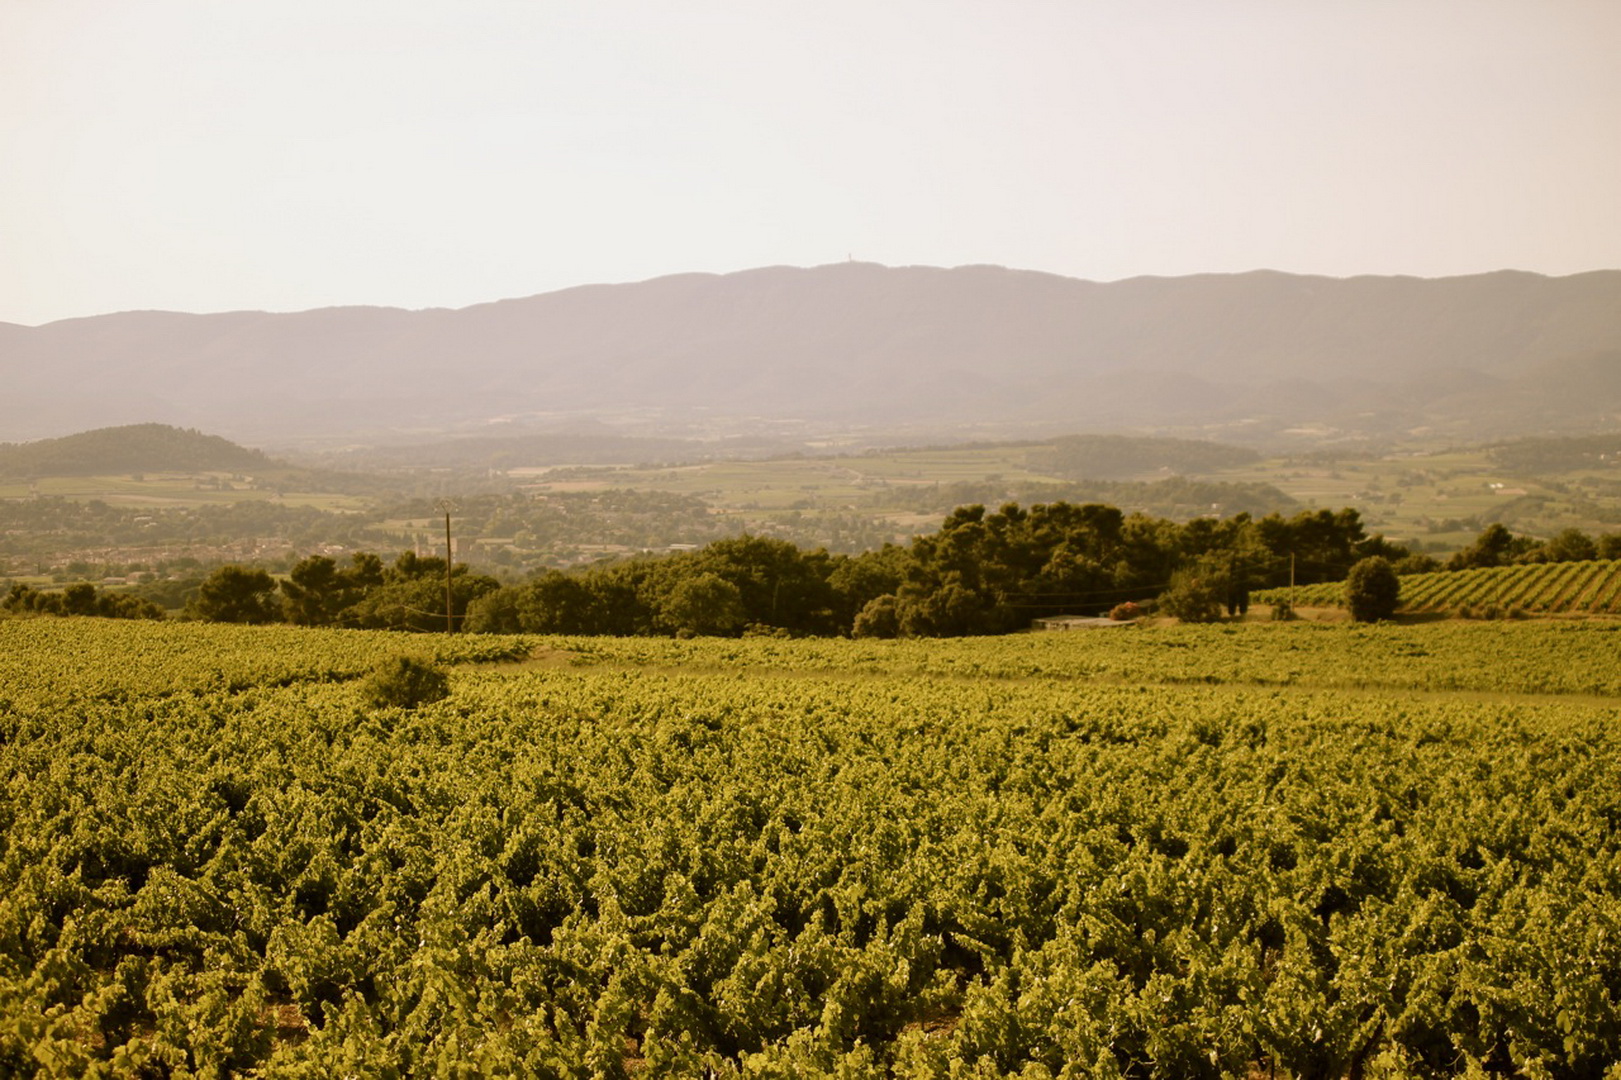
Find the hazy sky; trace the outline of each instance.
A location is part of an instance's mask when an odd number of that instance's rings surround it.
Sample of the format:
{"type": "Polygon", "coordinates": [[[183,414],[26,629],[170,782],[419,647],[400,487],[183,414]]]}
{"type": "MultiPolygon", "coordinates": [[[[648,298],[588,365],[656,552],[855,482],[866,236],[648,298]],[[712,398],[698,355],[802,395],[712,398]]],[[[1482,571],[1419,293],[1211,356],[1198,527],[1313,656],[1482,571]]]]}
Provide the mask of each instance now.
{"type": "Polygon", "coordinates": [[[1311,273],[1449,275],[1511,267],[1556,274],[1621,266],[1621,1],[1598,0],[671,0],[0,0],[0,320],[27,323],[134,308],[291,310],[338,304],[457,306],[587,283],[853,258],[895,265],[991,263],[1095,279],[1264,268],[1311,273]]]}

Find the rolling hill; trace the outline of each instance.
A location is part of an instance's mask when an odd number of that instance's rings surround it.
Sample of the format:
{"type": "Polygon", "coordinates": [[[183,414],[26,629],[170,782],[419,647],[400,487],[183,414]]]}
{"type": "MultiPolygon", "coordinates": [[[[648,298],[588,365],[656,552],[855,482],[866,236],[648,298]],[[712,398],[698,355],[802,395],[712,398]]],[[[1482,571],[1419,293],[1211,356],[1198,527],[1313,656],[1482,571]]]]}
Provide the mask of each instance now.
{"type": "Polygon", "coordinates": [[[77,433],[72,435],[29,442],[0,444],[0,477],[85,476],[126,473],[175,471],[196,472],[261,470],[277,464],[260,451],[242,447],[222,437],[156,423],[146,423],[77,433]]]}

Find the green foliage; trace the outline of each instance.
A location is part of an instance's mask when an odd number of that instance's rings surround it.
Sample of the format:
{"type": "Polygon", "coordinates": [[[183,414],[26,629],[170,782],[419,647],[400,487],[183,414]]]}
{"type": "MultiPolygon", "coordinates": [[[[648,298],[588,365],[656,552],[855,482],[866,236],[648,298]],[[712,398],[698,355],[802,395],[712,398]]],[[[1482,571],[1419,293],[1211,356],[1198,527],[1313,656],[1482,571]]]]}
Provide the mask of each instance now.
{"type": "Polygon", "coordinates": [[[875,598],[868,602],[857,615],[852,625],[852,636],[858,638],[895,638],[901,634],[898,599],[890,593],[875,598]]]}
{"type": "Polygon", "coordinates": [[[1423,554],[1411,554],[1394,562],[1393,567],[1398,575],[1405,576],[1433,573],[1442,569],[1441,563],[1431,556],[1423,554]]]}
{"type": "Polygon", "coordinates": [[[580,633],[586,630],[597,611],[613,603],[579,580],[556,571],[550,571],[531,583],[518,598],[516,616],[522,630],[541,633],[580,633]]]}
{"type": "Polygon", "coordinates": [[[205,621],[254,624],[279,621],[281,612],[276,583],[265,570],[237,565],[228,565],[220,568],[203,581],[196,596],[188,606],[188,615],[205,621]]]}
{"type": "Polygon", "coordinates": [[[491,595],[476,612],[469,625],[490,632],[554,632],[604,634],[730,634],[745,625],[781,629],[796,635],[943,637],[997,634],[1025,629],[1034,618],[1076,612],[1106,613],[1122,602],[1152,598],[1180,567],[1193,568],[1178,583],[1184,593],[1200,581],[1198,603],[1187,604],[1190,622],[1212,617],[1207,599],[1237,615],[1247,610],[1251,588],[1288,574],[1288,554],[1294,555],[1302,578],[1340,580],[1355,559],[1371,552],[1396,551],[1377,537],[1368,538],[1355,510],[1252,519],[1242,514],[1223,520],[1197,519],[1184,526],[1100,504],[1076,505],[1059,502],[1026,508],[1010,503],[991,513],[979,505],[957,507],[934,533],[917,536],[907,548],[892,545],[855,557],[803,551],[783,541],[747,536],[717,542],[699,551],[660,559],[646,558],[566,575],[551,572],[524,586],[491,595]]]}
{"type": "Polygon", "coordinates": [[[661,624],[681,636],[704,635],[727,635],[736,631],[746,622],[746,612],[739,587],[712,572],[702,572],[695,576],[683,577],[675,583],[663,600],[659,617],[661,624]]]}
{"type": "Polygon", "coordinates": [[[1389,562],[1381,557],[1374,556],[1360,561],[1352,567],[1346,581],[1345,591],[1346,605],[1355,621],[1372,622],[1388,619],[1394,615],[1400,600],[1401,580],[1389,562]]]}
{"type": "Polygon", "coordinates": [[[1578,529],[1570,528],[1561,531],[1547,541],[1537,553],[1540,557],[1539,561],[1556,562],[1589,561],[1598,557],[1598,548],[1593,539],[1578,529]]]}
{"type": "Polygon", "coordinates": [[[88,583],[70,585],[58,592],[36,589],[21,583],[14,583],[0,602],[0,612],[12,614],[34,614],[63,616],[80,615],[127,619],[165,619],[166,611],[150,601],[134,595],[101,590],[88,583]]]}
{"type": "Polygon", "coordinates": [[[1288,582],[1291,559],[1297,583],[1303,584],[1343,580],[1349,569],[1358,559],[1372,554],[1398,558],[1408,554],[1376,538],[1367,537],[1358,512],[1350,507],[1336,512],[1325,510],[1303,512],[1289,519],[1273,514],[1255,522],[1255,540],[1272,558],[1265,575],[1257,584],[1280,585],[1288,582]]]}
{"type": "Polygon", "coordinates": [[[852,557],[832,560],[828,565],[827,586],[831,592],[836,622],[839,626],[853,625],[855,617],[873,601],[886,595],[893,596],[905,580],[910,557],[906,549],[893,544],[886,544],[879,548],[852,557]]]}
{"type": "Polygon", "coordinates": [[[442,700],[450,694],[448,675],[444,670],[430,663],[412,656],[400,655],[384,661],[361,683],[361,694],[366,703],[377,708],[393,707],[408,709],[442,700]]]}
{"type": "MultiPolygon", "coordinates": [[[[1401,578],[1401,608],[1408,612],[1436,612],[1474,618],[1488,611],[1518,610],[1522,615],[1556,613],[1621,614],[1621,562],[1600,560],[1564,563],[1531,563],[1410,575],[1401,578]]],[[[1332,584],[1304,587],[1296,591],[1300,605],[1311,607],[1336,606],[1345,604],[1344,586],[1332,584]]],[[[1290,596],[1286,588],[1261,593],[1261,601],[1276,604],[1290,596]]]]}
{"type": "MultiPolygon", "coordinates": [[[[381,570],[381,581],[362,592],[359,599],[341,611],[340,620],[343,624],[372,629],[407,630],[421,632],[442,632],[447,629],[446,604],[445,560],[438,558],[421,558],[409,551],[401,554],[393,564],[381,570]]],[[[499,583],[491,577],[472,574],[464,563],[451,567],[450,584],[450,630],[463,630],[472,603],[499,589],[499,583]]]]}
{"type": "Polygon", "coordinates": [[[916,586],[903,586],[897,605],[897,614],[901,635],[911,637],[953,637],[989,633],[1006,628],[998,625],[997,613],[985,593],[964,583],[959,575],[953,572],[933,588],[927,589],[916,586]]]}
{"type": "Polygon", "coordinates": [[[1527,538],[1516,538],[1502,523],[1495,523],[1484,529],[1473,545],[1454,554],[1447,562],[1446,569],[1454,571],[1503,565],[1530,550],[1534,543],[1527,538]]]}
{"type": "Polygon", "coordinates": [[[1172,578],[1169,588],[1158,597],[1157,611],[1176,618],[1185,623],[1195,624],[1217,622],[1221,617],[1225,598],[1228,592],[1228,583],[1224,574],[1219,568],[1207,565],[1178,571],[1172,578]]]}
{"type": "MultiPolygon", "coordinates": [[[[357,710],[348,677],[399,651],[402,639],[382,633],[32,619],[0,621],[1,768],[11,780],[0,805],[0,1069],[7,1075],[1092,1076],[1600,1075],[1621,1056],[1621,880],[1621,739],[1610,706],[1570,695],[1621,693],[1613,630],[1537,625],[1177,627],[952,641],[551,639],[575,664],[458,673],[455,706],[383,717],[357,710]]],[[[441,663],[543,643],[461,637],[436,640],[441,663]]]]}
{"type": "MultiPolygon", "coordinates": [[[[1246,609],[1251,588],[1278,579],[1293,555],[1302,580],[1336,580],[1361,555],[1390,550],[1379,537],[1366,538],[1356,511],[1306,513],[1293,517],[1198,519],[1183,525],[1102,505],[1055,502],[1026,508],[1011,503],[989,513],[980,505],[958,507],[936,532],[855,556],[803,550],[784,540],[746,535],[719,540],[697,551],[594,567],[568,574],[550,570],[525,585],[506,588],[458,563],[451,570],[452,627],[492,633],[673,634],[734,634],[747,625],[797,636],[855,634],[858,617],[882,597],[894,597],[862,621],[861,634],[939,637],[996,634],[1024,629],[1037,617],[1078,612],[1105,613],[1122,602],[1152,598],[1180,568],[1195,567],[1197,579],[1219,578],[1218,602],[1237,615],[1246,609]]],[[[200,582],[186,605],[189,616],[208,621],[253,623],[284,620],[300,625],[438,631],[445,628],[444,559],[406,552],[387,565],[372,552],[355,553],[346,567],[324,554],[302,558],[278,585],[262,568],[225,565],[200,582]]],[[[40,610],[90,611],[90,599],[76,592],[56,600],[20,599],[40,610]]],[[[153,608],[122,600],[117,611],[104,603],[96,613],[153,613],[153,608]]],[[[168,582],[167,600],[184,588],[168,582]]]]}
{"type": "Polygon", "coordinates": [[[339,621],[344,610],[359,601],[364,595],[366,587],[378,583],[371,578],[374,569],[364,555],[356,555],[351,571],[341,570],[333,559],[315,554],[298,562],[280,586],[284,594],[283,607],[286,620],[297,625],[314,626],[331,625],[339,621]]]}

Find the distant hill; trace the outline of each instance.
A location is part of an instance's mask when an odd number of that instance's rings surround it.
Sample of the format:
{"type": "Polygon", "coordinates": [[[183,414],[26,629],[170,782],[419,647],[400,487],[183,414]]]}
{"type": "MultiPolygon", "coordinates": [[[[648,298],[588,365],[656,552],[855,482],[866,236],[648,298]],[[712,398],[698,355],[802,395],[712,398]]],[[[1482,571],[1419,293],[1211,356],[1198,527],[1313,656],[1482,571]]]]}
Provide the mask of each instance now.
{"type": "Polygon", "coordinates": [[[1385,433],[1421,428],[1469,438],[1597,430],[1621,416],[1621,271],[1552,278],[1514,271],[1432,280],[1402,277],[1326,278],[1263,272],[1098,283],[988,266],[942,269],[849,263],[806,269],[777,267],[724,275],[688,274],[623,285],[596,285],[456,310],[335,308],[289,314],[132,312],[25,327],[0,325],[0,380],[8,397],[0,437],[17,439],[151,418],[256,439],[405,429],[442,430],[503,417],[591,416],[638,421],[637,434],[689,435],[799,422],[883,430],[1003,424],[1013,431],[1204,431],[1260,438],[1298,427],[1385,433]]]}
{"type": "Polygon", "coordinates": [[[762,458],[802,449],[798,445],[756,440],[701,441],[697,440],[640,438],[581,432],[500,436],[464,436],[429,438],[414,441],[394,440],[384,444],[335,450],[306,457],[323,465],[350,470],[384,470],[432,468],[497,469],[567,465],[672,464],[724,458],[731,459],[762,458]]]}
{"type": "Polygon", "coordinates": [[[1066,478],[1108,480],[1136,478],[1158,474],[1199,475],[1250,464],[1260,460],[1260,454],[1242,447],[1199,440],[1111,435],[1078,435],[1058,437],[1051,441],[1052,449],[1044,464],[1049,471],[1066,478]]]}
{"type": "Polygon", "coordinates": [[[1515,474],[1528,476],[1583,470],[1621,471],[1621,431],[1614,431],[1606,434],[1582,437],[1523,439],[1497,445],[1489,448],[1489,455],[1494,464],[1515,474]]]}
{"type": "Polygon", "coordinates": [[[23,478],[53,476],[76,476],[173,471],[197,472],[258,470],[276,464],[260,451],[249,449],[218,436],[156,423],[147,423],[93,430],[64,437],[29,442],[0,444],[0,476],[23,478]]]}
{"type": "Polygon", "coordinates": [[[1621,347],[1542,360],[1509,379],[1480,378],[1472,386],[1432,399],[1431,408],[1439,413],[1472,417],[1479,432],[1550,432],[1591,427],[1594,415],[1613,420],[1621,413],[1621,347]]]}

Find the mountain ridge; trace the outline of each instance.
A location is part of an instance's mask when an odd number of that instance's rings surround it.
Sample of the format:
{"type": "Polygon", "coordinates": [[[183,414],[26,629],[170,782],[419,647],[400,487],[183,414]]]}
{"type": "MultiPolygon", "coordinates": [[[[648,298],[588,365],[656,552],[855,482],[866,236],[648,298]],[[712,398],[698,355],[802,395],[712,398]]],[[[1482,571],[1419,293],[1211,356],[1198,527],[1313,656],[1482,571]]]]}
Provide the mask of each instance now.
{"type": "MultiPolygon", "coordinates": [[[[1513,382],[1557,361],[1621,350],[1621,271],[1601,270],[1557,278],[1513,269],[1449,278],[1296,275],[1267,270],[1097,282],[999,266],[887,268],[873,263],[839,263],[818,267],[766,267],[726,274],[684,273],[624,284],[595,284],[455,308],[329,307],[300,312],[129,312],[62,320],[36,327],[0,326],[0,373],[19,405],[0,421],[0,438],[17,439],[149,419],[252,438],[475,424],[498,417],[641,414],[671,424],[728,418],[860,425],[1059,424],[1069,430],[1183,429],[1248,423],[1263,430],[1369,422],[1361,414],[1386,413],[1384,428],[1428,426],[1471,433],[1468,412],[1447,412],[1447,394],[1425,389],[1444,371],[1513,382]]],[[[1621,407],[1606,385],[1599,400],[1582,401],[1579,388],[1555,397],[1579,406],[1554,424],[1608,423],[1621,407]]],[[[1525,423],[1539,431],[1551,422],[1545,407],[1525,423]]]]}
{"type": "Polygon", "coordinates": [[[201,318],[217,316],[260,315],[276,316],[303,315],[332,311],[371,311],[409,314],[465,312],[586,290],[632,289],[650,283],[684,279],[716,280],[777,271],[808,273],[835,267],[860,266],[884,270],[967,271],[992,271],[1035,278],[1048,278],[1063,282],[1106,287],[1139,282],[1199,281],[1254,277],[1326,282],[1385,281],[1392,282],[1450,282],[1506,277],[1552,281],[1621,274],[1621,268],[1604,268],[1557,275],[1512,268],[1430,277],[1408,274],[1372,274],[1334,275],[1285,271],[1262,267],[1240,271],[1209,271],[1177,275],[1141,274],[1111,279],[1078,278],[1047,271],[978,263],[947,267],[913,264],[898,266],[862,261],[847,261],[804,267],[783,263],[732,271],[683,271],[624,282],[588,282],[532,294],[476,302],[460,306],[432,305],[417,307],[383,304],[330,304],[292,309],[234,308],[208,312],[193,312],[169,308],[131,308],[85,315],[66,316],[33,325],[0,320],[0,329],[36,330],[67,323],[80,323],[117,316],[174,315],[201,318]]]}

